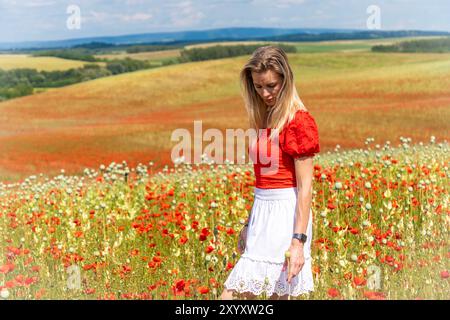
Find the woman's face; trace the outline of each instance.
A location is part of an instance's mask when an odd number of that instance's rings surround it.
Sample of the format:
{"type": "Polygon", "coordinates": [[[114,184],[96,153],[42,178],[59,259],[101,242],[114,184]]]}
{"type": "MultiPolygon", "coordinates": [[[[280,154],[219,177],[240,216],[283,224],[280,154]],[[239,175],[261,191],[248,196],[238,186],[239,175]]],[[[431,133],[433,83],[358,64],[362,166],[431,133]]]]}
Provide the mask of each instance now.
{"type": "Polygon", "coordinates": [[[254,86],[257,92],[264,101],[267,106],[272,106],[275,104],[277,96],[282,86],[282,77],[277,73],[272,70],[268,70],[261,73],[252,72],[252,77],[254,86]]]}

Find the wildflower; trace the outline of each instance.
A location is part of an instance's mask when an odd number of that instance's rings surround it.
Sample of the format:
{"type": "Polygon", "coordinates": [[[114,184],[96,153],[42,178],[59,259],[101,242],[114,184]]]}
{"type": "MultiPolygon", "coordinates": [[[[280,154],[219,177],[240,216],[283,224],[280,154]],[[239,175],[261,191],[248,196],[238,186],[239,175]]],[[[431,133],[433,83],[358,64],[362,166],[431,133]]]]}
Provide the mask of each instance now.
{"type": "Polygon", "coordinates": [[[361,286],[366,284],[366,280],[365,279],[361,277],[355,276],[353,280],[353,283],[357,286],[361,286]]]}
{"type": "Polygon", "coordinates": [[[180,245],[181,244],[185,244],[188,240],[188,238],[184,235],[182,235],[179,240],[180,245]]]}
{"type": "Polygon", "coordinates": [[[89,295],[90,294],[96,293],[95,292],[95,288],[89,288],[85,289],[84,293],[89,295]]]}
{"type": "Polygon", "coordinates": [[[332,288],[328,289],[328,296],[332,298],[338,297],[340,294],[339,290],[335,288],[332,288]]]}
{"type": "Polygon", "coordinates": [[[201,233],[199,237],[200,242],[201,241],[205,241],[207,237],[210,233],[208,229],[209,228],[203,228],[201,231],[201,233]]]}
{"type": "Polygon", "coordinates": [[[364,291],[364,296],[367,298],[371,300],[384,300],[385,298],[385,297],[384,293],[380,292],[368,291],[364,291]]]}
{"type": "Polygon", "coordinates": [[[7,288],[3,288],[0,292],[0,297],[3,299],[9,299],[7,298],[11,295],[10,294],[7,288]]]}
{"type": "Polygon", "coordinates": [[[205,286],[201,286],[197,288],[197,291],[201,294],[207,294],[209,292],[209,288],[205,286]]]}

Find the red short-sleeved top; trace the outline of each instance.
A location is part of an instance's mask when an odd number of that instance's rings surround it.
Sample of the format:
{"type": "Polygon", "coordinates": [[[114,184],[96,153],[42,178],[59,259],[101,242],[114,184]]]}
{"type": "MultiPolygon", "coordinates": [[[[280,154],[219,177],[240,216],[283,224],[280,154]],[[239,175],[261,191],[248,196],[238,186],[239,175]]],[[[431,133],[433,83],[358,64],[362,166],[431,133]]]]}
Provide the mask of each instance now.
{"type": "Polygon", "coordinates": [[[263,189],[297,187],[295,171],[294,159],[299,157],[308,156],[313,156],[320,151],[318,128],[312,115],[307,110],[298,110],[295,115],[294,119],[280,131],[279,135],[278,144],[268,140],[271,131],[270,127],[257,137],[256,141],[248,149],[254,156],[250,156],[253,162],[254,170],[256,178],[256,183],[255,187],[263,189]],[[274,153],[272,158],[272,151],[274,153]]]}

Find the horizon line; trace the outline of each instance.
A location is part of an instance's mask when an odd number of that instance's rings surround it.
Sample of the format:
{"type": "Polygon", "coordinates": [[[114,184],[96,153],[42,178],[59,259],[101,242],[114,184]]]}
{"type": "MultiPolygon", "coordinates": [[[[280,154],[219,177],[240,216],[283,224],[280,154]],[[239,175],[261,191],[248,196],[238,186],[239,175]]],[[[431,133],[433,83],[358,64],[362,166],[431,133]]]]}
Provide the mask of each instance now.
{"type": "Polygon", "coordinates": [[[349,31],[362,31],[389,32],[408,31],[431,32],[441,32],[446,33],[450,35],[450,31],[444,30],[432,30],[410,29],[377,29],[373,30],[364,28],[365,29],[351,28],[335,28],[331,27],[315,28],[306,27],[292,28],[287,28],[277,27],[273,28],[269,27],[235,26],[230,27],[214,28],[170,31],[152,32],[132,33],[112,35],[102,35],[73,38],[67,38],[47,40],[27,40],[8,42],[4,42],[0,41],[0,44],[4,45],[17,44],[21,44],[43,42],[48,42],[71,41],[87,39],[98,38],[110,38],[128,36],[150,35],[153,34],[168,34],[182,32],[197,32],[217,30],[228,29],[256,29],[289,30],[300,30],[304,29],[315,30],[326,30],[349,31]]]}

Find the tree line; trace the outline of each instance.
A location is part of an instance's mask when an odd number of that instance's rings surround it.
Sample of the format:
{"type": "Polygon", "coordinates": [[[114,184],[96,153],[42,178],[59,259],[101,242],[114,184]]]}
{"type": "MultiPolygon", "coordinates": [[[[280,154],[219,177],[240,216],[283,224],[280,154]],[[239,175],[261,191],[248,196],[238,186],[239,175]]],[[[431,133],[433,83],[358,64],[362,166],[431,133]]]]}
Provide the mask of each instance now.
{"type": "Polygon", "coordinates": [[[450,37],[446,37],[448,38],[428,39],[417,40],[405,41],[401,42],[390,45],[379,45],[373,46],[371,50],[374,52],[392,52],[425,53],[441,53],[450,52],[450,37]]]}
{"type": "Polygon", "coordinates": [[[76,45],[67,49],[40,50],[34,51],[22,51],[25,53],[30,53],[34,56],[46,56],[57,57],[65,59],[77,60],[91,62],[96,62],[107,61],[107,59],[98,58],[94,55],[107,54],[111,54],[117,52],[135,53],[160,51],[167,50],[180,49],[184,47],[181,45],[148,45],[144,44],[140,45],[119,45],[97,42],[86,43],[88,44],[76,45]]]}
{"type": "Polygon", "coordinates": [[[49,71],[38,71],[34,69],[25,68],[8,70],[0,70],[0,101],[27,95],[32,94],[35,88],[51,88],[60,87],[94,79],[129,72],[155,67],[148,62],[127,58],[122,60],[116,60],[108,61],[105,67],[95,64],[87,64],[80,68],[72,68],[67,70],[49,71]]]}
{"type": "MultiPolygon", "coordinates": [[[[217,45],[209,47],[201,48],[185,49],[181,51],[180,62],[184,62],[199,61],[226,58],[252,54],[256,49],[265,45],[261,44],[257,44],[255,45],[235,45],[229,46],[221,45],[217,45]]],[[[297,52],[296,47],[292,45],[279,44],[275,46],[282,48],[286,53],[293,53],[297,52]]]]}
{"type": "MultiPolygon", "coordinates": [[[[94,79],[114,75],[145,69],[154,68],[150,61],[145,61],[128,58],[117,60],[106,60],[106,66],[101,66],[94,63],[87,64],[82,67],[58,71],[38,71],[35,69],[26,69],[0,70],[0,101],[27,95],[32,94],[35,88],[51,88],[60,87],[94,79]]],[[[204,48],[185,49],[181,51],[181,56],[176,58],[163,61],[162,65],[226,58],[252,54],[255,50],[264,45],[260,44],[258,45],[238,45],[222,46],[218,45],[204,48]]],[[[92,61],[89,51],[93,49],[97,45],[93,44],[88,48],[81,48],[46,51],[40,52],[35,54],[57,56],[62,58],[88,61],[92,61]]],[[[280,44],[278,46],[288,53],[296,52],[296,46],[280,44]]],[[[92,57],[96,62],[97,60],[93,55],[92,57]]],[[[138,46],[134,49],[140,50],[138,46]]]]}

